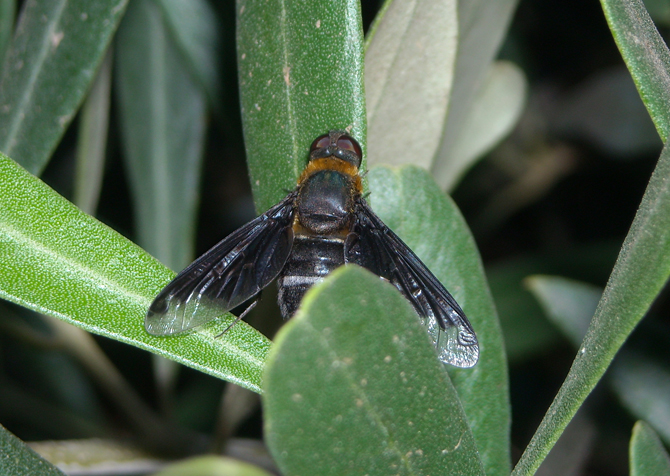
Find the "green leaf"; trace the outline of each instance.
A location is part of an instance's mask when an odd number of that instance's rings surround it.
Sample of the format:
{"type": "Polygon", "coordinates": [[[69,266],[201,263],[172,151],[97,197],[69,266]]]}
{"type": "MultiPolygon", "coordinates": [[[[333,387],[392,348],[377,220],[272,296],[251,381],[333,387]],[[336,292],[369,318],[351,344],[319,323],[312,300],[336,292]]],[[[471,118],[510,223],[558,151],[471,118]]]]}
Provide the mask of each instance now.
{"type": "Polygon", "coordinates": [[[255,391],[260,391],[260,376],[269,345],[268,339],[242,322],[221,337],[216,336],[234,319],[232,315],[199,331],[178,336],[161,338],[149,335],[144,329],[143,322],[146,310],[154,297],[174,276],[172,272],[127,239],[78,209],[10,159],[0,153],[0,296],[30,309],[59,318],[91,332],[148,350],[215,376],[228,380],[255,391]]]}
{"type": "Polygon", "coordinates": [[[198,190],[205,133],[206,114],[204,93],[189,71],[190,65],[173,39],[161,9],[153,0],[138,0],[131,3],[118,33],[117,56],[118,85],[121,127],[136,212],[138,243],[163,262],[176,269],[184,268],[193,258],[195,224],[198,200],[198,190]]]}
{"type": "Polygon", "coordinates": [[[403,474],[419,475],[440,474],[484,474],[473,439],[457,396],[424,328],[406,299],[391,285],[359,267],[347,266],[332,273],[325,281],[308,292],[298,313],[278,334],[264,376],[265,393],[263,401],[266,418],[266,441],[283,474],[288,475],[306,474],[337,475],[356,473],[374,475],[403,474]]]}
{"type": "Polygon", "coordinates": [[[111,38],[124,11],[127,0],[109,0],[92,2],[88,0],[56,0],[44,2],[25,2],[13,40],[4,63],[0,87],[0,151],[13,157],[31,172],[37,174],[42,171],[82,101],[94,78],[111,38]]]}
{"type": "MultiPolygon", "coordinates": [[[[666,440],[670,442],[670,402],[667,397],[670,393],[670,372],[662,364],[635,351],[623,349],[615,360],[609,372],[609,380],[623,405],[637,418],[649,421],[666,440]]],[[[542,304],[549,318],[568,337],[576,348],[581,344],[602,293],[602,289],[592,285],[559,277],[545,276],[534,276],[527,279],[528,286],[542,304]]]]}
{"type": "Polygon", "coordinates": [[[666,476],[670,475],[670,457],[655,432],[643,421],[638,421],[634,427],[629,449],[630,459],[630,476],[666,476]]]}
{"type": "Polygon", "coordinates": [[[642,0],[601,0],[602,5],[608,24],[622,56],[636,84],[637,88],[662,140],[666,142],[670,129],[670,113],[667,106],[670,101],[670,52],[649,15],[642,0]]]}
{"type": "Polygon", "coordinates": [[[271,476],[271,473],[245,462],[226,457],[210,455],[211,456],[199,456],[175,463],[156,473],[152,476],[271,476]]]}
{"type": "Polygon", "coordinates": [[[359,2],[355,0],[337,0],[326,2],[299,0],[288,2],[267,2],[263,0],[239,0],[237,4],[237,40],[240,90],[245,141],[252,188],[257,210],[264,211],[279,201],[295,184],[306,163],[310,144],[316,137],[333,129],[347,129],[365,147],[366,124],[363,85],[363,37],[359,2]]]}
{"type": "Polygon", "coordinates": [[[158,5],[162,8],[167,24],[170,28],[175,41],[190,66],[190,70],[202,88],[206,91],[211,105],[215,109],[220,106],[220,89],[221,79],[219,75],[219,34],[216,14],[210,4],[205,0],[157,0],[158,5]]]}
{"type": "Polygon", "coordinates": [[[212,455],[210,456],[200,456],[175,463],[156,473],[152,476],[258,476],[271,476],[271,474],[260,468],[236,459],[212,455]]]}
{"type": "Polygon", "coordinates": [[[670,401],[668,397],[670,393],[670,371],[666,362],[654,360],[636,351],[628,351],[624,350],[614,363],[608,375],[613,388],[621,402],[630,412],[635,417],[647,421],[657,431],[667,444],[670,444],[670,401]]]}
{"type": "Polygon", "coordinates": [[[0,0],[0,64],[5,56],[9,42],[10,42],[14,29],[15,18],[16,14],[16,0],[0,0]]]}
{"type": "Polygon", "coordinates": [[[42,457],[56,465],[67,474],[145,474],[149,468],[163,466],[163,462],[138,444],[126,440],[102,438],[48,440],[29,443],[30,448],[37,452],[42,457]]]}
{"type": "Polygon", "coordinates": [[[510,364],[526,360],[539,353],[545,351],[560,342],[561,336],[554,327],[547,321],[543,312],[537,301],[521,283],[528,274],[538,270],[532,264],[526,263],[524,258],[518,258],[486,268],[486,273],[493,298],[498,312],[505,341],[505,348],[510,364]]]}
{"type": "Polygon", "coordinates": [[[112,54],[109,50],[106,56],[81,111],[76,157],[76,168],[74,192],[74,201],[80,209],[90,214],[94,214],[96,209],[102,184],[109,123],[111,96],[112,54]]]}
{"type": "Polygon", "coordinates": [[[493,61],[506,33],[518,0],[499,0],[495,2],[484,0],[460,0],[458,6],[459,42],[456,65],[444,134],[432,170],[439,184],[453,184],[457,181],[456,171],[450,172],[451,162],[458,159],[455,155],[456,151],[461,148],[461,137],[472,112],[475,99],[485,85],[493,61]]]}
{"type": "Polygon", "coordinates": [[[4,476],[65,476],[63,473],[28,447],[23,442],[0,425],[0,473],[4,476]]]}
{"type": "Polygon", "coordinates": [[[462,402],[487,474],[492,475],[508,474],[510,465],[509,440],[510,410],[508,396],[507,366],[500,327],[473,237],[455,204],[442,192],[425,170],[410,165],[398,168],[376,167],[369,172],[370,203],[385,223],[399,235],[455,297],[472,323],[480,343],[480,361],[473,369],[450,369],[451,376],[462,402]]]}
{"type": "Polygon", "coordinates": [[[624,243],[607,285],[583,342],[566,379],[514,471],[514,475],[533,474],[572,417],[601,378],[624,341],[642,318],[666,282],[670,273],[670,150],[666,147],[663,151],[624,243]]]}
{"type": "Polygon", "coordinates": [[[448,159],[443,155],[438,159],[446,162],[439,166],[439,175],[435,179],[443,190],[453,189],[465,173],[480,158],[490,150],[511,131],[524,109],[527,92],[527,83],[523,71],[513,63],[506,61],[498,61],[493,63],[483,80],[483,84],[474,98],[469,112],[464,119],[459,137],[448,159]]]}
{"type": "Polygon", "coordinates": [[[370,164],[383,163],[393,165],[409,163],[429,168],[439,145],[446,117],[456,58],[458,29],[456,0],[434,0],[396,1],[388,0],[375,20],[367,39],[365,62],[365,89],[367,97],[368,125],[368,147],[370,164]],[[402,140],[394,139],[399,132],[403,135],[402,140]]]}
{"type": "Polygon", "coordinates": [[[578,281],[554,276],[535,275],[526,279],[525,283],[529,290],[534,294],[545,310],[547,316],[570,340],[576,347],[582,342],[602,294],[602,288],[578,281]]]}

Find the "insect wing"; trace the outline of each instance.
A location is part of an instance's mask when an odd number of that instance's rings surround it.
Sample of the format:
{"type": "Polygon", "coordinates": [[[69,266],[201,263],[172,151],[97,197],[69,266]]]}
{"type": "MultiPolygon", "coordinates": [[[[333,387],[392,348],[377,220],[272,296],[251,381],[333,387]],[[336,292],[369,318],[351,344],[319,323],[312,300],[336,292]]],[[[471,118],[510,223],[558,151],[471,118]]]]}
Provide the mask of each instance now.
{"type": "Polygon", "coordinates": [[[228,236],[178,274],[157,296],[149,308],[145,320],[145,329],[152,335],[170,335],[194,328],[214,319],[259,293],[265,287],[274,280],[283,268],[291,252],[293,241],[293,224],[295,191],[277,205],[228,236]]]}
{"type": "Polygon", "coordinates": [[[402,240],[382,222],[362,198],[356,203],[355,220],[352,230],[345,243],[345,261],[363,266],[394,284],[411,303],[421,318],[435,344],[441,361],[459,367],[472,367],[477,363],[479,355],[479,346],[474,330],[456,301],[440,282],[402,240]]]}

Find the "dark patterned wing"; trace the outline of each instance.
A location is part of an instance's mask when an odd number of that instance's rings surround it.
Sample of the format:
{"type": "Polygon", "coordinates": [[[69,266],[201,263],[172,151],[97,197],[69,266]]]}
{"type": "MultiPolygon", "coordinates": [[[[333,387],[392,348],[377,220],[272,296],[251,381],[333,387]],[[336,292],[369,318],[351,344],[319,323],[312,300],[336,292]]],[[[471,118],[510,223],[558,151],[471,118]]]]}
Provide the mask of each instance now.
{"type": "Polygon", "coordinates": [[[435,344],[441,361],[459,367],[472,367],[477,363],[479,355],[479,346],[474,330],[460,307],[452,296],[423,263],[399,237],[384,224],[363,199],[358,199],[355,211],[355,222],[345,244],[345,261],[362,266],[393,283],[411,303],[421,318],[435,344]]]}
{"type": "Polygon", "coordinates": [[[240,228],[224,239],[182,271],[159,293],[149,308],[145,320],[145,329],[152,335],[168,335],[185,331],[204,324],[218,317],[254,296],[275,279],[283,268],[291,252],[293,241],[293,222],[296,193],[292,192],[281,202],[262,215],[240,228]]]}

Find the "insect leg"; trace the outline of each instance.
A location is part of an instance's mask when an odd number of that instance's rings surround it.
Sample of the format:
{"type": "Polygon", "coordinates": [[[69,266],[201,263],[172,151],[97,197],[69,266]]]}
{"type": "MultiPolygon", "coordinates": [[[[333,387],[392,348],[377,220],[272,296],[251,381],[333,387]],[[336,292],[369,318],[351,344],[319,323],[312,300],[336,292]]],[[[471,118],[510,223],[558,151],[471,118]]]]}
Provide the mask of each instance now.
{"type": "Polygon", "coordinates": [[[236,318],[226,329],[216,336],[216,338],[220,338],[222,336],[241,320],[257,305],[260,300],[261,295],[259,293],[247,308],[238,316],[236,318]]]}

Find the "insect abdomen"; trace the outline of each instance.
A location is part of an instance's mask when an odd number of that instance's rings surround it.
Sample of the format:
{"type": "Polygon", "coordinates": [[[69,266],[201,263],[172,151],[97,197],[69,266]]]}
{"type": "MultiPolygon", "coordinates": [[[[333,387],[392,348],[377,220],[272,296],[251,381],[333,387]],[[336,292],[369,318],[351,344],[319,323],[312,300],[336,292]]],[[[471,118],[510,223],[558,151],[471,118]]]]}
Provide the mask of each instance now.
{"type": "Polygon", "coordinates": [[[304,235],[296,234],[291,255],[277,280],[278,290],[278,303],[283,317],[287,319],[293,316],[307,290],[314,284],[324,279],[326,275],[344,263],[344,239],[337,237],[331,237],[304,235]]]}

